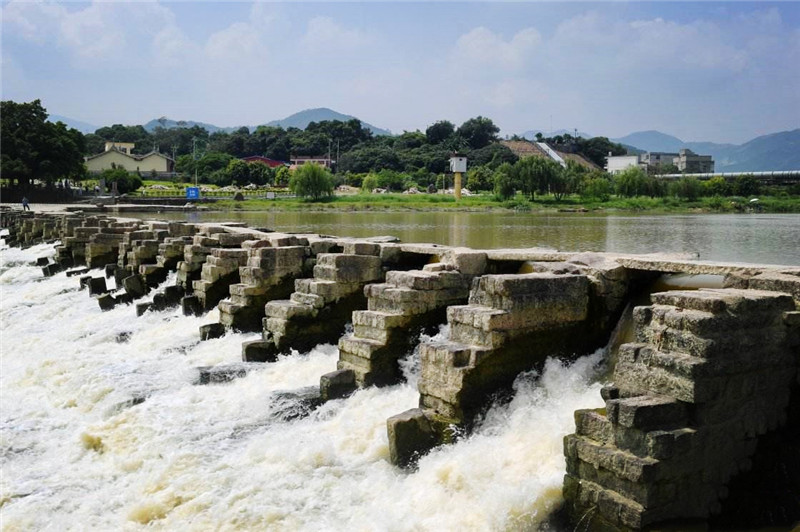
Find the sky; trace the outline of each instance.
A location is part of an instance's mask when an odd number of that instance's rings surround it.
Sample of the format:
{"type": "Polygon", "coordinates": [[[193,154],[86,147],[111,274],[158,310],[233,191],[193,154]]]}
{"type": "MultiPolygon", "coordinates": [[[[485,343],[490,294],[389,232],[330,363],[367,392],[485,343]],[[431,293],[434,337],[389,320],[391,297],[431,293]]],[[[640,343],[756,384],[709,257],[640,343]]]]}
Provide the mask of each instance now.
{"type": "Polygon", "coordinates": [[[506,136],[532,130],[569,129],[616,138],[635,131],[656,129],[687,141],[744,142],[757,136],[800,127],[800,3],[796,2],[345,2],[36,2],[2,1],[2,100],[41,100],[48,112],[101,126],[115,123],[141,124],[158,117],[206,122],[221,126],[258,125],[308,108],[328,107],[396,133],[424,129],[440,119],[459,123],[479,115],[491,118],[506,136]]]}

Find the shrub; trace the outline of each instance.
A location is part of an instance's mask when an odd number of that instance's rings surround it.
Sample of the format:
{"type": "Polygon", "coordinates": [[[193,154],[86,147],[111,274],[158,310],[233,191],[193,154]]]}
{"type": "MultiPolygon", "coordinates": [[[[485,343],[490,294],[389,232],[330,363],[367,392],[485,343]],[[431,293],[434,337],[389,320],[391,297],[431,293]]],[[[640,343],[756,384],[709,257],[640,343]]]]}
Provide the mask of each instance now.
{"type": "Polygon", "coordinates": [[[328,197],[332,195],[334,186],[332,177],[325,167],[311,163],[306,163],[295,169],[289,181],[289,186],[290,190],[300,197],[309,198],[314,201],[318,201],[324,197],[328,197]]]}

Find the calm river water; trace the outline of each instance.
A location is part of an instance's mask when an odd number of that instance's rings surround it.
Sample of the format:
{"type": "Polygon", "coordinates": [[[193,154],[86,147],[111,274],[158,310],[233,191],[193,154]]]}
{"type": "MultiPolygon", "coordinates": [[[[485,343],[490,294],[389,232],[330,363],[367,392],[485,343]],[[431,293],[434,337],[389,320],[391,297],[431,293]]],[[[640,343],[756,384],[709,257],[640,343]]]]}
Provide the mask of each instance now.
{"type": "Polygon", "coordinates": [[[201,213],[172,213],[141,215],[142,218],[164,218],[193,221],[242,221],[250,225],[284,231],[308,232],[360,237],[383,235],[397,236],[406,242],[428,242],[477,248],[549,247],[564,251],[600,251],[642,253],[665,252],[696,252],[701,260],[800,265],[800,214],[746,214],[648,215],[557,213],[549,214],[525,213],[443,212],[276,212],[205,212],[201,213]]]}

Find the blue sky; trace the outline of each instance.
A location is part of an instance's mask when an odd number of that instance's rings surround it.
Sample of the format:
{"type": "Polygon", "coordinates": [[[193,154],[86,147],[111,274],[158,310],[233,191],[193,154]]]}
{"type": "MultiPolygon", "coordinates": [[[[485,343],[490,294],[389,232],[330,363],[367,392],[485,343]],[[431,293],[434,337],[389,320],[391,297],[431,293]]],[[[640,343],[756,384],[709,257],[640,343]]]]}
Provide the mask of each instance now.
{"type": "Polygon", "coordinates": [[[511,2],[351,2],[347,3],[133,2],[6,2],[2,2],[2,98],[24,101],[40,98],[49,112],[100,125],[143,123],[158,116],[208,122],[221,126],[256,125],[311,107],[328,107],[396,132],[421,129],[442,118],[458,123],[477,115],[492,117],[505,134],[564,128],[617,137],[639,130],[656,129],[685,139],[740,143],[762,134],[800,127],[800,2],[690,2],[511,2]]]}

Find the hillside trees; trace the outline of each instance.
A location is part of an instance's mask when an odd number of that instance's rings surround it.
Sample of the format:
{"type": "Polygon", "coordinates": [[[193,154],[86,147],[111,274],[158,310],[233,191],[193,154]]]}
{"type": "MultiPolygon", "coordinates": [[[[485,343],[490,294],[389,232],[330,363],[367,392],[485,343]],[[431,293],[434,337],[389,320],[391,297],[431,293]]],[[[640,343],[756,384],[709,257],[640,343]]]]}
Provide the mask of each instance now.
{"type": "Polygon", "coordinates": [[[457,133],[467,144],[472,149],[478,149],[483,147],[498,139],[499,128],[495,125],[491,119],[480,116],[466,120],[458,129],[457,133]]]}
{"type": "Polygon", "coordinates": [[[2,139],[2,153],[0,157],[0,176],[25,187],[32,179],[40,179],[51,185],[57,179],[65,178],[80,179],[85,173],[83,162],[83,153],[85,149],[84,135],[60,122],[54,123],[47,121],[47,113],[38,99],[28,103],[17,103],[9,100],[0,102],[0,135],[2,139]]]}

